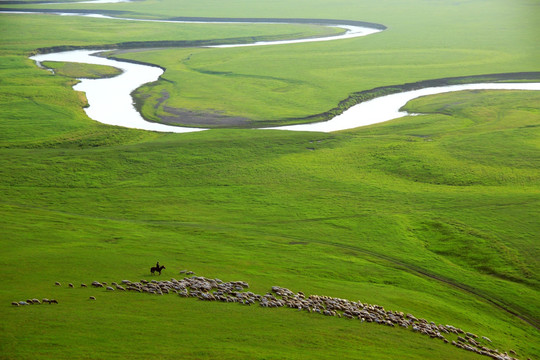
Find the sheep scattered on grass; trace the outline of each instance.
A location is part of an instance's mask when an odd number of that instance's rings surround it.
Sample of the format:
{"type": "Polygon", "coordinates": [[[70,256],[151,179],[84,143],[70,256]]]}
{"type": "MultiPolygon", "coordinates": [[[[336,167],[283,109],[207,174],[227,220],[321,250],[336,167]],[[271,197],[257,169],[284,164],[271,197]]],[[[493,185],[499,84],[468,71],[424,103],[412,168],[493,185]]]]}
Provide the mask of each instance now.
{"type": "Polygon", "coordinates": [[[40,301],[39,299],[35,298],[31,299],[24,300],[18,301],[14,301],[10,303],[14,306],[22,306],[27,305],[42,304],[46,303],[53,304],[51,303],[58,304],[58,301],[54,299],[49,300],[48,298],[44,298],[40,301]]]}
{"type": "MultiPolygon", "coordinates": [[[[442,325],[404,312],[387,310],[383,306],[327,296],[313,295],[307,295],[300,291],[296,293],[286,288],[273,286],[269,292],[264,295],[256,294],[247,290],[250,284],[243,281],[236,281],[224,282],[219,279],[211,279],[199,276],[192,276],[179,280],[175,279],[167,280],[142,280],[135,282],[128,280],[120,281],[126,288],[114,282],[110,283],[119,290],[160,295],[174,293],[181,297],[194,297],[204,301],[234,302],[248,306],[258,303],[262,307],[270,308],[281,307],[287,307],[311,313],[352,320],[356,319],[362,322],[372,323],[392,327],[399,326],[444,342],[465,350],[500,360],[511,360],[515,358],[496,349],[491,349],[483,345],[481,341],[492,343],[490,339],[484,336],[480,338],[476,335],[451,325],[442,325]],[[455,336],[457,340],[449,340],[444,336],[455,336]]],[[[96,281],[91,284],[96,287],[104,287],[105,282],[101,283],[96,281]]],[[[190,271],[183,270],[179,273],[194,274],[190,271]]],[[[107,290],[112,291],[116,290],[111,286],[106,286],[107,290]]],[[[89,300],[95,300],[95,296],[90,296],[89,300]]],[[[55,299],[48,303],[57,303],[55,299]]],[[[510,349],[510,353],[516,355],[514,351],[510,349]]]]}

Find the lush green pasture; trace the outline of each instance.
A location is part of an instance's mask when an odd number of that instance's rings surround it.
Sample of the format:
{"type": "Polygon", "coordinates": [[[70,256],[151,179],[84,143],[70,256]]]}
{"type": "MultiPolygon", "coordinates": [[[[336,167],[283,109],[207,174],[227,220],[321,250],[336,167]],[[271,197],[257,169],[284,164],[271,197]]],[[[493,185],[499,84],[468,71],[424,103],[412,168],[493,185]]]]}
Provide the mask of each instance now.
{"type": "Polygon", "coordinates": [[[4,305],[5,350],[15,358],[36,357],[123,357],[129,350],[130,356],[144,358],[158,347],[166,359],[175,356],[202,358],[241,356],[259,358],[356,357],[385,358],[465,358],[471,355],[440,342],[406,331],[282,310],[205,303],[173,296],[155,297],[136,294],[107,294],[101,290],[65,288],[66,282],[149,278],[147,267],[157,259],[168,267],[162,277],[178,277],[178,270],[186,268],[206,276],[249,281],[254,292],[265,293],[272,285],[375,303],[446,324],[452,324],[491,338],[495,346],[529,356],[538,356],[538,331],[482,299],[488,297],[528,318],[537,318],[538,156],[529,152],[537,146],[538,107],[539,93],[479,92],[444,96],[417,102],[412,110],[440,112],[333,135],[271,131],[226,130],[180,135],[159,135],[119,129],[100,130],[71,139],[59,136],[56,142],[36,142],[30,147],[9,146],[2,150],[2,262],[7,273],[1,293],[4,305]],[[9,301],[34,297],[58,298],[60,305],[10,309],[9,301]],[[428,274],[472,289],[479,297],[421,274],[428,274]],[[516,142],[522,145],[507,153],[499,150],[516,142]],[[99,297],[95,303],[87,301],[89,294],[99,297]],[[515,168],[513,157],[524,159],[515,168]],[[64,288],[54,287],[54,281],[62,281],[64,288]],[[464,137],[474,147],[463,146],[464,137]],[[484,152],[483,162],[474,160],[484,152]]]}
{"type": "MultiPolygon", "coordinates": [[[[4,273],[0,294],[0,359],[158,358],[355,359],[476,359],[480,357],[411,331],[282,309],[268,309],[179,298],[78,288],[80,282],[151,279],[148,268],[158,260],[167,267],[161,278],[180,278],[179,269],[190,269],[203,276],[249,281],[252,292],[266,293],[274,284],[310,294],[335,296],[380,305],[445,324],[450,324],[492,339],[494,348],[517,351],[519,358],[540,358],[538,325],[540,165],[539,149],[540,99],[539,92],[466,92],[421,98],[407,105],[408,110],[427,114],[332,134],[252,130],[217,130],[186,134],[161,134],[100,125],[84,115],[85,96],[71,90],[73,79],[36,68],[26,55],[42,47],[104,45],[130,41],[193,40],[224,38],[310,36],[325,30],[311,26],[157,24],[74,17],[0,14],[0,260],[4,273]],[[33,298],[57,298],[59,305],[12,307],[11,301],[33,298]]],[[[75,8],[131,9],[131,16],[234,16],[339,18],[380,22],[390,27],[388,31],[365,38],[337,42],[245,49],[170,49],[123,54],[134,59],[166,66],[165,80],[141,90],[157,99],[163,90],[170,92],[169,105],[193,110],[223,112],[256,120],[294,118],[328,110],[352,92],[374,87],[447,76],[539,70],[533,37],[539,7],[533,1],[488,1],[451,2],[416,1],[294,2],[220,2],[148,1],[111,5],[69,5],[75,8]]]]}
{"type": "Polygon", "coordinates": [[[88,64],[75,63],[57,62],[47,61],[42,63],[43,66],[54,71],[55,74],[75,78],[100,78],[113,77],[121,74],[122,70],[108,66],[88,64]]]}
{"type": "Polygon", "coordinates": [[[222,39],[261,40],[299,38],[333,34],[342,32],[336,29],[312,25],[280,24],[279,26],[267,24],[200,24],[162,23],[138,21],[119,20],[74,16],[62,16],[50,14],[0,14],[0,32],[5,36],[2,40],[2,53],[17,53],[34,51],[35,49],[59,46],[76,46],[80,47],[105,45],[110,46],[120,43],[142,41],[204,40],[222,39]]]}

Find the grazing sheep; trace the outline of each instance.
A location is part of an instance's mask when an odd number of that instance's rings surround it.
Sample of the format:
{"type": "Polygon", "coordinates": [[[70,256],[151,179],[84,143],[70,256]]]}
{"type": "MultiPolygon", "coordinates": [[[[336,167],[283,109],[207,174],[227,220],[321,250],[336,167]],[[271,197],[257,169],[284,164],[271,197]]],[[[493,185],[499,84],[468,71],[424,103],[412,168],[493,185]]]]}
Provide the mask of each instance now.
{"type": "Polygon", "coordinates": [[[82,283],[81,282],[81,287],[85,287],[86,289],[87,285],[83,283],[82,283]]]}
{"type": "Polygon", "coordinates": [[[21,305],[17,302],[12,302],[11,304],[14,306],[19,306],[21,305]]]}
{"type": "Polygon", "coordinates": [[[33,298],[35,299],[32,299],[32,302],[35,304],[41,304],[41,303],[37,298],[33,298]]]}
{"type": "Polygon", "coordinates": [[[18,301],[19,305],[29,305],[27,302],[23,301],[19,301],[19,303],[18,301]]]}
{"type": "MultiPolygon", "coordinates": [[[[205,301],[231,302],[249,306],[258,302],[260,306],[269,308],[286,307],[323,315],[349,319],[357,319],[364,322],[394,327],[398,325],[406,329],[410,328],[417,333],[441,340],[445,343],[450,343],[458,348],[501,360],[508,360],[513,359],[507,354],[482,346],[475,339],[479,336],[450,325],[443,325],[402,312],[386,310],[382,306],[326,296],[314,295],[307,297],[302,291],[294,292],[286,288],[275,286],[265,295],[255,294],[245,290],[250,287],[246,282],[240,281],[223,282],[219,279],[211,279],[200,276],[192,276],[177,280],[173,278],[169,281],[163,280],[140,280],[140,282],[132,282],[128,280],[121,280],[122,284],[126,284],[127,290],[163,295],[173,292],[181,297],[193,297],[205,301]],[[447,339],[442,334],[453,334],[457,337],[457,341],[447,339]]],[[[125,290],[123,286],[113,282],[105,288],[110,291],[119,290],[125,290]]],[[[104,283],[95,282],[91,284],[96,287],[104,287],[104,283]]],[[[195,274],[191,271],[184,270],[180,272],[188,275],[195,274]]],[[[489,338],[482,336],[483,341],[492,342],[489,338]]],[[[508,352],[515,355],[515,351],[511,350],[508,352]]],[[[40,303],[33,300],[28,303],[40,303]]],[[[48,303],[57,303],[55,299],[48,303]]],[[[89,300],[96,300],[92,295],[89,300]]],[[[17,302],[15,306],[23,305],[17,302]]]]}
{"type": "Polygon", "coordinates": [[[42,301],[42,303],[49,303],[50,300],[47,298],[43,298],[42,301]]]}
{"type": "Polygon", "coordinates": [[[70,283],[67,285],[71,288],[72,288],[75,286],[71,283],[70,283]]]}
{"type": "Polygon", "coordinates": [[[57,286],[61,286],[61,283],[59,282],[55,282],[56,287],[57,286]]]}
{"type": "Polygon", "coordinates": [[[91,296],[90,295],[89,300],[96,300],[96,297],[95,296],[91,296]]]}
{"type": "Polygon", "coordinates": [[[51,299],[49,302],[49,304],[54,304],[52,303],[57,304],[58,304],[58,301],[54,299],[51,299]]]}

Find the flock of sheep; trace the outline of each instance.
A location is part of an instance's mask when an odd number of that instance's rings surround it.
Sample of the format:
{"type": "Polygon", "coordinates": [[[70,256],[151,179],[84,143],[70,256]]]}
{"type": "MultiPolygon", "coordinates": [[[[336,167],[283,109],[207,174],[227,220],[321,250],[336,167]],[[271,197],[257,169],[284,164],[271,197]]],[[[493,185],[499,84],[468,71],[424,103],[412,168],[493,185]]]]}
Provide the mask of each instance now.
{"type": "Polygon", "coordinates": [[[46,304],[44,303],[53,304],[58,304],[58,302],[56,299],[52,299],[44,298],[40,301],[39,299],[35,298],[34,299],[30,299],[12,302],[13,307],[14,306],[21,306],[39,304],[46,304]]]}
{"type": "MultiPolygon", "coordinates": [[[[357,319],[361,321],[394,327],[399,326],[433,338],[438,339],[462,349],[499,360],[518,360],[511,355],[516,355],[515,351],[503,352],[485,346],[492,341],[484,335],[480,338],[476,335],[453,326],[440,324],[397,311],[385,310],[382,306],[362,303],[334,297],[314,295],[307,296],[302,292],[295,293],[288,289],[277,286],[273,286],[270,292],[262,295],[247,291],[249,285],[243,281],[236,281],[224,282],[219,279],[212,279],[199,276],[192,276],[178,280],[174,279],[162,281],[154,280],[142,280],[135,282],[123,279],[120,283],[92,282],[91,286],[95,288],[104,288],[108,291],[128,291],[161,295],[174,293],[182,297],[195,297],[204,301],[210,301],[231,302],[246,305],[258,304],[263,307],[271,308],[286,307],[323,315],[349,319],[357,319]],[[450,337],[457,340],[449,340],[450,337]]],[[[15,306],[45,303],[59,303],[55,300],[42,299],[42,303],[36,299],[11,303],[15,306]]],[[[192,275],[192,271],[183,271],[180,273],[192,275]]],[[[96,296],[90,296],[89,300],[96,300],[96,296]]],[[[80,287],[88,287],[83,282],[80,287]]],[[[56,286],[62,286],[57,281],[56,286]]],[[[70,282],[69,287],[75,287],[70,282]]]]}

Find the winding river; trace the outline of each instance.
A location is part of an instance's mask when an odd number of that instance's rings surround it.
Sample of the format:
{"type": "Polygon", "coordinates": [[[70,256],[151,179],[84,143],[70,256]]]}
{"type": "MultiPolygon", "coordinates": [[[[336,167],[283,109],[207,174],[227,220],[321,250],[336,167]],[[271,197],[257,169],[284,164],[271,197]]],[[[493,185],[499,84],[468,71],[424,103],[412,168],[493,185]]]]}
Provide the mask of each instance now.
{"type": "MultiPolygon", "coordinates": [[[[77,50],[64,52],[36,55],[31,57],[39,66],[42,61],[56,61],[86,63],[112,66],[121,69],[123,73],[113,78],[101,79],[81,79],[74,89],[86,93],[89,105],[85,110],[90,118],[106,124],[153,131],[182,133],[206,130],[208,129],[172,126],[145,121],[134,107],[130,93],[145,83],[156,81],[164,71],[159,67],[137,64],[95,56],[104,50],[77,50]]],[[[407,102],[417,97],[461,90],[540,90],[540,83],[478,83],[427,88],[388,95],[358,104],[330,120],[322,122],[266,128],[280,130],[328,132],[350,129],[382,122],[405,116],[409,114],[400,110],[407,102]]],[[[231,47],[277,45],[321,41],[332,41],[369,35],[382,31],[380,28],[334,24],[325,25],[345,29],[344,34],[314,38],[259,42],[248,44],[237,44],[215,45],[209,47],[231,47]]],[[[54,12],[59,15],[100,17],[115,20],[191,23],[228,23],[241,21],[213,21],[153,20],[120,18],[98,14],[65,13],[54,12]]]]}

